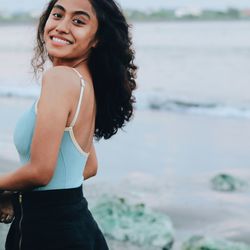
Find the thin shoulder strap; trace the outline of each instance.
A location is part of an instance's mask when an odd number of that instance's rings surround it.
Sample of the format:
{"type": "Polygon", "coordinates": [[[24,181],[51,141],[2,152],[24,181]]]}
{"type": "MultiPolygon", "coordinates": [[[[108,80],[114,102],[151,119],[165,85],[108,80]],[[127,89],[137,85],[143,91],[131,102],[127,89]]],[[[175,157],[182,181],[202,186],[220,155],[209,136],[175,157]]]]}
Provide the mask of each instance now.
{"type": "Polygon", "coordinates": [[[78,103],[76,112],[74,117],[70,125],[70,127],[74,127],[75,124],[80,110],[82,100],[84,87],[85,87],[85,81],[81,74],[74,68],[72,68],[77,74],[80,78],[81,84],[81,89],[79,101],[78,103]]]}

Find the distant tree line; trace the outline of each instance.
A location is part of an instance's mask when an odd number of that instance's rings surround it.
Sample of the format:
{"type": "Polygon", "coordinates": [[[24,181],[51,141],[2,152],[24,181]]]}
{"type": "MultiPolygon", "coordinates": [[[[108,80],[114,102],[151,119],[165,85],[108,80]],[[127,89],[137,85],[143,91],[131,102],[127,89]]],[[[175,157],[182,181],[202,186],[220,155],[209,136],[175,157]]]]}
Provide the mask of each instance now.
{"type": "MultiPolygon", "coordinates": [[[[166,9],[162,9],[154,11],[124,10],[125,14],[128,19],[132,21],[167,21],[190,20],[239,20],[246,19],[250,20],[250,10],[240,10],[232,8],[228,8],[228,9],[224,11],[208,10],[202,10],[199,14],[195,14],[190,11],[186,10],[186,12],[180,16],[181,15],[177,15],[177,10],[166,9]]],[[[29,23],[37,22],[39,15],[34,13],[24,12],[9,14],[4,14],[0,12],[0,23],[4,24],[6,23],[10,24],[12,23],[16,24],[29,23]]]]}
{"type": "Polygon", "coordinates": [[[250,21],[250,9],[248,15],[244,11],[232,8],[228,8],[228,9],[224,11],[208,10],[202,10],[200,14],[199,15],[191,13],[193,11],[187,12],[181,16],[178,16],[176,13],[177,10],[173,10],[163,9],[155,11],[150,12],[146,12],[135,10],[127,10],[125,14],[127,15],[128,19],[138,21],[162,21],[167,20],[165,21],[188,20],[236,20],[249,19],[250,21]]]}
{"type": "Polygon", "coordinates": [[[0,13],[0,23],[6,24],[4,23],[10,24],[14,24],[31,23],[36,22],[38,18],[36,16],[32,16],[31,13],[25,12],[16,13],[10,14],[4,14],[4,15],[0,13]]]}

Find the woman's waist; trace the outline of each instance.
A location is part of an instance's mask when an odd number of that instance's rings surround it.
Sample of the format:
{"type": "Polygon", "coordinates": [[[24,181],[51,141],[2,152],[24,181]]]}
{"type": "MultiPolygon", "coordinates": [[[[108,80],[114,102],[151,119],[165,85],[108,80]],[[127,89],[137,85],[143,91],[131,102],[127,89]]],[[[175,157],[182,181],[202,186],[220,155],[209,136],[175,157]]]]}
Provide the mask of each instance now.
{"type": "Polygon", "coordinates": [[[80,202],[83,200],[86,201],[83,195],[82,184],[81,186],[74,188],[60,189],[56,189],[37,191],[31,191],[33,190],[25,191],[20,191],[13,194],[13,202],[16,206],[23,207],[35,207],[40,208],[52,205],[68,205],[80,202]]]}

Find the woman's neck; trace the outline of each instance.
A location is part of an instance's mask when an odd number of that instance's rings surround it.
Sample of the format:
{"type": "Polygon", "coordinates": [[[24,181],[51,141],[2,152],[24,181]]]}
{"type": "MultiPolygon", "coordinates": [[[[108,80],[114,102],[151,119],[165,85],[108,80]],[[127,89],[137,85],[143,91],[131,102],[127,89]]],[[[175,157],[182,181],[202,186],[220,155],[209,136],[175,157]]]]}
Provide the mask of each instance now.
{"type": "Polygon", "coordinates": [[[52,62],[53,66],[67,66],[75,68],[81,65],[87,66],[88,58],[82,58],[77,60],[71,61],[73,60],[66,61],[68,60],[63,60],[56,58],[55,60],[54,58],[52,62]]]}

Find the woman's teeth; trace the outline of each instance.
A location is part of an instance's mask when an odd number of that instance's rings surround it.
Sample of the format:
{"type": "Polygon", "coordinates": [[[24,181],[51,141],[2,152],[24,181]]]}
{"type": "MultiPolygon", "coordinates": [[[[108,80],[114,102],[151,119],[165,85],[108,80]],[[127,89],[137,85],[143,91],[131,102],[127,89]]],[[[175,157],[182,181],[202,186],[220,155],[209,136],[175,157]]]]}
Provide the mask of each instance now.
{"type": "Polygon", "coordinates": [[[70,42],[54,37],[53,37],[52,40],[59,43],[64,44],[68,44],[69,46],[70,42]]]}

